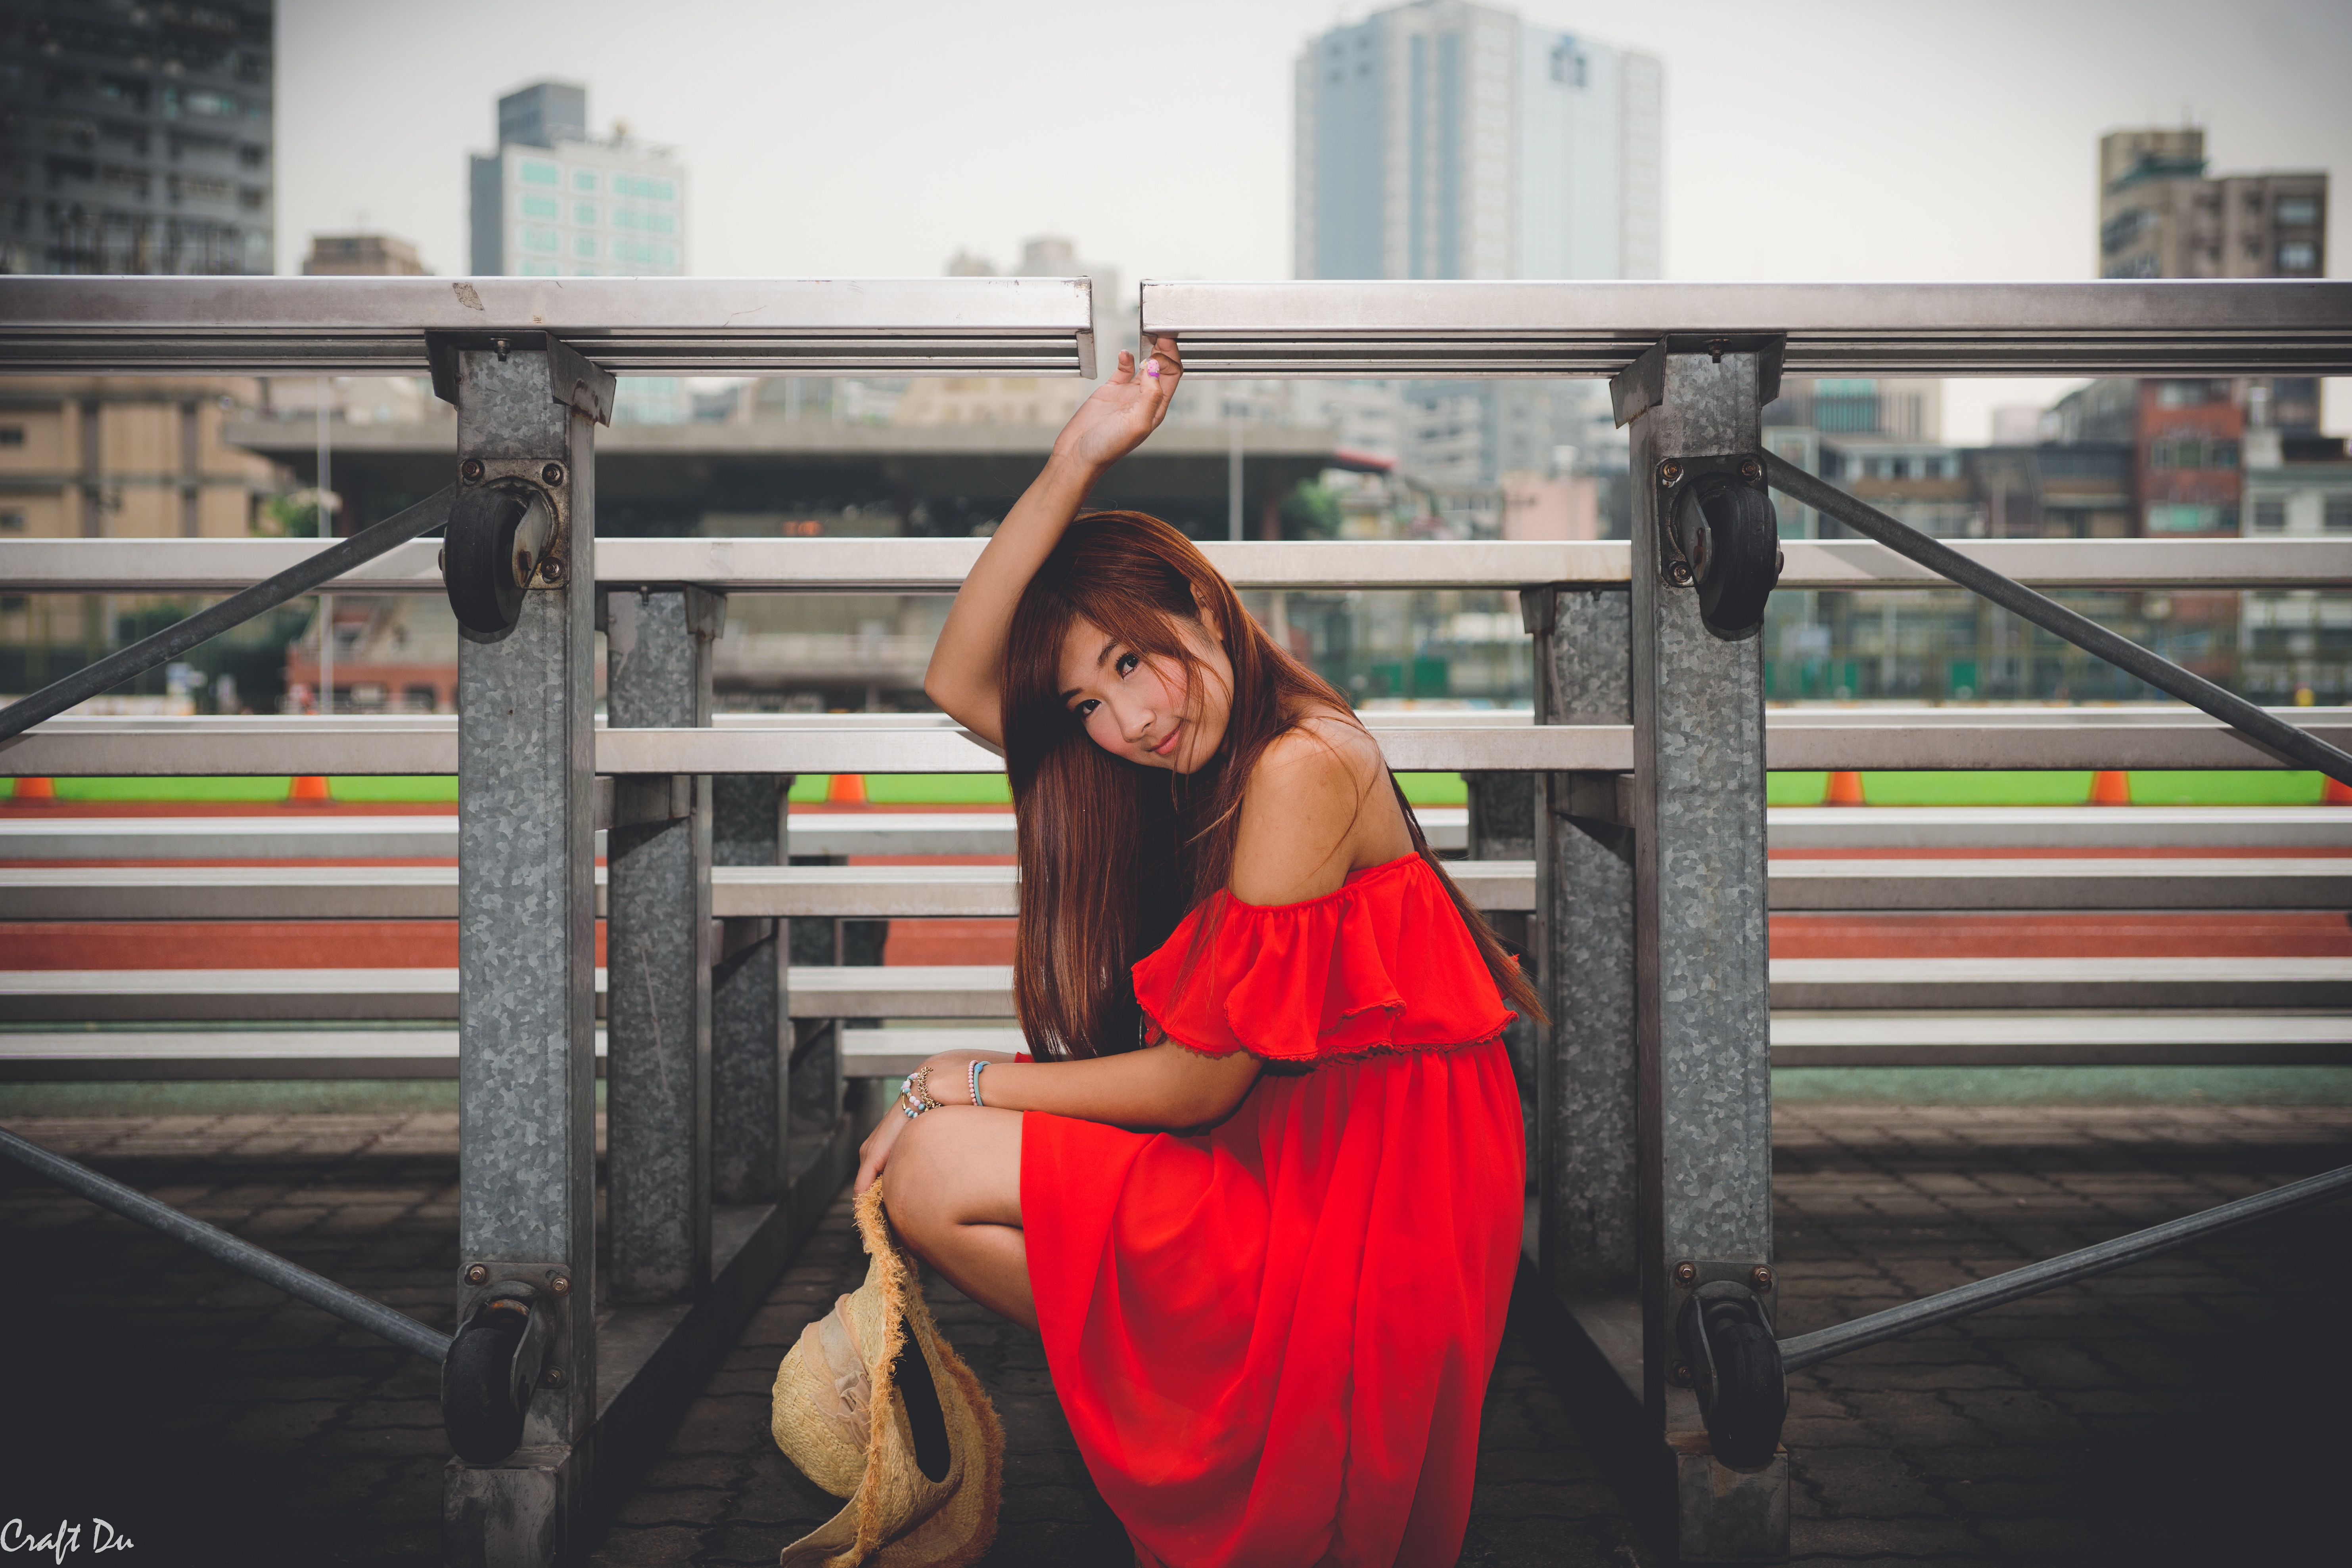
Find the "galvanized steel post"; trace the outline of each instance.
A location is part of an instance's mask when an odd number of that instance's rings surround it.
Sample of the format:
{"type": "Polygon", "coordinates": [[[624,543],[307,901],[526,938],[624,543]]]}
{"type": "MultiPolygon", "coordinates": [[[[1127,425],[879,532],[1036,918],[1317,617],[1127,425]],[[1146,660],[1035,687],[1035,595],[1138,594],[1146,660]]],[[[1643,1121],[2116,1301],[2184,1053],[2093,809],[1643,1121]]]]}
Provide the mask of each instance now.
{"type": "MultiPolygon", "coordinates": [[[[1541,776],[1542,805],[1535,823],[1538,907],[1532,926],[1538,969],[1551,1020],[1537,1063],[1538,1216],[1533,1260],[1546,1287],[1563,1301],[1605,1295],[1630,1299],[1636,1288],[1635,1064],[1633,846],[1622,773],[1557,773],[1541,776]]],[[[1623,725],[1630,722],[1629,597],[1622,589],[1558,586],[1524,593],[1522,613],[1535,638],[1535,717],[1538,723],[1623,725]]]]}
{"type": "Polygon", "coordinates": [[[551,378],[551,351],[501,342],[457,352],[457,456],[469,484],[493,473],[527,474],[559,493],[563,521],[552,572],[524,594],[518,623],[501,637],[462,641],[459,651],[459,1303],[461,1319],[480,1289],[505,1279],[529,1283],[553,1327],[543,1372],[527,1410],[521,1447],[501,1464],[477,1467],[453,1458],[445,1475],[445,1547],[453,1563],[549,1563],[585,1549],[592,1434],[597,1405],[594,1242],[594,699],[593,679],[593,416],[572,409],[574,388],[551,378]]]}
{"type": "MultiPolygon", "coordinates": [[[[613,1298],[624,1301],[692,1300],[710,1279],[712,994],[710,779],[683,774],[615,780],[614,821],[608,835],[607,1016],[608,1218],[613,1298]]],[[[725,599],[695,588],[642,588],[605,594],[608,722],[614,728],[708,727],[711,713],[710,644],[723,627],[725,599]]]]}
{"type": "Polygon", "coordinates": [[[1627,377],[1648,375],[1648,406],[1632,418],[1631,707],[1636,739],[1632,793],[1637,1053],[1638,1261],[1643,1315],[1643,1399],[1676,1459],[1678,1547],[1683,1562],[1764,1562],[1787,1556],[1786,1456],[1754,1476],[1729,1471],[1714,1459],[1676,1346],[1675,1320],[1689,1285],[1771,1262],[1769,1045],[1764,742],[1760,638],[1722,641],[1702,626],[1696,591],[1669,583],[1659,523],[1662,463],[1759,451],[1762,354],[1718,342],[1697,353],[1654,349],[1627,377]]]}
{"type": "MultiPolygon", "coordinates": [[[[792,1037],[788,1002],[789,940],[782,929],[790,922],[769,920],[753,922],[722,921],[724,939],[711,975],[711,1192],[715,1202],[732,1204],[768,1203],[783,1200],[788,1107],[786,1089],[792,1037]]],[[[713,866],[775,866],[784,863],[785,817],[793,775],[727,774],[712,778],[713,866]]]]}

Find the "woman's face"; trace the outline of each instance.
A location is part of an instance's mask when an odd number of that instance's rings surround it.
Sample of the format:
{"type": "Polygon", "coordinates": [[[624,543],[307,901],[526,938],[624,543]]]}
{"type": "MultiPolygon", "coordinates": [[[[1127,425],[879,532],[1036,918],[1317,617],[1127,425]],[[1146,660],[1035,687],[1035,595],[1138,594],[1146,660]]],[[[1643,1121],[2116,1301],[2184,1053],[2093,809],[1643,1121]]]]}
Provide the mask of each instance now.
{"type": "Polygon", "coordinates": [[[1074,621],[1065,637],[1059,668],[1059,684],[1064,706],[1080,720],[1091,740],[1108,752],[1140,765],[1191,774],[1213,761],[1222,743],[1230,710],[1233,669],[1221,642],[1199,621],[1177,621],[1180,634],[1199,666],[1202,690],[1192,691],[1182,664],[1140,652],[1082,618],[1074,621]]]}

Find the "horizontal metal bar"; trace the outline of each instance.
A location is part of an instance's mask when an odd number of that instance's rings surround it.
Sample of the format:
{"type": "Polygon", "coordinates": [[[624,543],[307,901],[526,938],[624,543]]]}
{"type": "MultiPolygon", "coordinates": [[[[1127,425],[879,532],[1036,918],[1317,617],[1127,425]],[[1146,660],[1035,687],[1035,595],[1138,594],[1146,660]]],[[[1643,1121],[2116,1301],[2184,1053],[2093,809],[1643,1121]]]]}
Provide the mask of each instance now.
{"type": "MultiPolygon", "coordinates": [[[[2286,1008],[2352,1008],[2352,958],[2126,958],[1775,959],[1769,964],[1770,1005],[1778,1010],[1811,1011],[2286,1008]]],[[[48,970],[0,972],[0,1022],[307,1020],[443,1020],[456,1017],[458,973],[454,969],[48,970]]],[[[1010,968],[1001,966],[889,966],[794,969],[790,978],[793,1016],[1005,1017],[1013,1016],[1010,968]]]]}
{"type": "Polygon", "coordinates": [[[1793,1372],[1843,1353],[2141,1261],[2221,1233],[2352,1194],[2352,1164],[2339,1169],[1937,1294],[1840,1325],[1780,1341],[1783,1370],[1793,1372]]]}
{"type": "MultiPolygon", "coordinates": [[[[1631,545],[1624,542],[1206,542],[1203,552],[1239,588],[1300,591],[1514,588],[1549,583],[1610,586],[1629,581],[1631,545]]],[[[968,539],[616,539],[598,541],[596,573],[600,584],[692,583],[723,592],[952,592],[961,584],[986,542],[968,539]]],[[[1964,556],[2026,584],[2053,590],[2332,588],[2352,584],[2352,539],[2262,538],[2207,540],[1964,540],[1945,542],[1964,556]]],[[[223,594],[239,591],[326,547],[305,540],[23,539],[0,541],[0,578],[16,593],[223,594]]],[[[1781,589],[1945,588],[1949,581],[1872,541],[1785,541],[1781,589]]],[[[444,593],[433,542],[415,542],[320,584],[333,592],[444,593]]]]}
{"type": "Polygon", "coordinates": [[[358,565],[446,522],[457,487],[453,485],[349,537],[328,543],[316,554],[290,564],[271,577],[89,665],[0,710],[0,739],[4,739],[102,693],[340,574],[347,565],[358,565]]]}
{"type": "MultiPolygon", "coordinates": [[[[2236,732],[2169,706],[2111,709],[1779,710],[1767,714],[1767,765],[1778,770],[1897,770],[2273,769],[2285,764],[2236,732]]],[[[0,743],[0,777],[368,775],[453,774],[457,770],[456,719],[446,715],[383,715],[353,717],[60,717],[0,743]]],[[[963,732],[918,715],[726,715],[710,730],[606,731],[598,735],[597,767],[601,773],[998,773],[1002,759],[963,732]]],[[[1630,771],[1631,727],[1529,725],[1524,711],[1482,713],[1367,714],[1391,765],[1401,771],[1630,771]]],[[[2313,734],[2337,746],[2352,742],[2352,718],[2340,709],[2290,709],[2313,734]]]]}
{"type": "MultiPolygon", "coordinates": [[[[1774,1067],[2261,1066],[2352,1064],[2352,1015],[2312,1013],[2141,1012],[2028,1012],[1776,1013],[1770,1020],[1774,1067]]],[[[276,1028],[158,1027],[92,1029],[83,1026],[55,1031],[0,1030],[0,1081],[211,1079],[454,1078],[459,1041],[455,1029],[429,1027],[276,1028]]],[[[903,1074],[925,1056],[959,1044],[990,1049],[1018,1049],[1019,1030],[966,1025],[944,1029],[920,1027],[845,1032],[850,1076],[903,1074]]]]}
{"type": "Polygon", "coordinates": [[[438,1363],[445,1357],[452,1340],[425,1324],[114,1180],[55,1153],[5,1129],[0,1129],[0,1155],[74,1193],[412,1352],[438,1363]]]}
{"type": "Polygon", "coordinates": [[[1093,352],[1091,286],[1087,279],[773,279],[16,277],[0,279],[0,373],[23,374],[425,374],[426,331],[491,334],[503,331],[551,332],[602,368],[624,374],[1077,374],[1093,352]]]}
{"type": "Polygon", "coordinates": [[[1781,490],[2145,682],[2210,714],[2296,767],[2319,770],[2341,784],[2352,784],[2351,753],[1976,562],[1767,452],[1764,461],[1769,483],[1781,490]]]}
{"type": "Polygon", "coordinates": [[[1806,1012],[1782,1010],[1771,1017],[1773,1067],[2293,1066],[2352,1064],[2352,1016],[2323,1013],[2151,1011],[1806,1012]]]}
{"type": "MultiPolygon", "coordinates": [[[[2352,910],[2352,857],[2103,858],[1780,858],[1769,862],[1769,906],[1772,910],[2352,910]]],[[[0,867],[0,920],[30,921],[455,920],[458,910],[457,867],[0,867]]],[[[715,918],[997,918],[1018,913],[1017,867],[959,866],[729,866],[713,871],[712,913],[715,918]]],[[[1525,912],[1537,903],[1532,861],[1451,862],[1448,873],[1475,906],[1491,912],[1525,912]]],[[[599,868],[599,913],[604,912],[604,870],[599,868]]]]}
{"type": "Polygon", "coordinates": [[[1143,282],[1141,330],[1179,336],[1188,374],[1355,376],[1612,375],[1662,339],[1785,337],[1788,374],[1899,375],[2343,374],[2352,371],[2352,285],[2320,280],[2169,280],[2075,283],[1897,284],[1461,281],[1143,282]]]}
{"type": "MultiPolygon", "coordinates": [[[[1769,837],[1773,849],[2074,848],[2352,849],[2352,808],[2332,806],[2069,807],[1783,806],[1768,808],[1769,837]]],[[[457,854],[455,815],[381,816],[268,810],[248,817],[84,817],[0,813],[0,861],[96,860],[448,858],[457,854]]],[[[789,817],[790,853],[816,856],[1012,856],[1016,848],[1011,811],[840,811],[802,808],[789,817]]],[[[1466,812],[1461,807],[1428,806],[1416,813],[1433,847],[1457,852],[1466,847],[1466,812]]]]}

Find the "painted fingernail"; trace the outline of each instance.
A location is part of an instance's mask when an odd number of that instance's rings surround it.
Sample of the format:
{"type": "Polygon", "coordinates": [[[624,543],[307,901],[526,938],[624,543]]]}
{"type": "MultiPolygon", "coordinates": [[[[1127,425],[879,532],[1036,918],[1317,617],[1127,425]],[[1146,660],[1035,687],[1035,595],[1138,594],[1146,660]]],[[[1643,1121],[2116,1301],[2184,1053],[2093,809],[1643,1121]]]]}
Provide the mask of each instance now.
{"type": "Polygon", "coordinates": [[[1160,374],[1159,363],[1155,359],[1147,365],[1146,374],[1156,379],[1160,374]]]}

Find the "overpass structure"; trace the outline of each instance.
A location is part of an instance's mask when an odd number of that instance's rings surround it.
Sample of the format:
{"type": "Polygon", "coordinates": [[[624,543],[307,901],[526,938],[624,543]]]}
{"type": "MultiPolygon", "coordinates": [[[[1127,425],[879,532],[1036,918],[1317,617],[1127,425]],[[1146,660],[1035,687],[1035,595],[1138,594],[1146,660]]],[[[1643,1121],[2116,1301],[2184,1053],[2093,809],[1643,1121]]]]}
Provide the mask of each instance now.
{"type": "MultiPolygon", "coordinates": [[[[989,750],[937,721],[714,722],[709,652],[725,594],[951,588],[978,542],[598,539],[603,447],[614,374],[1070,374],[1093,361],[1084,281],[792,282],[49,279],[0,280],[0,369],[429,374],[457,413],[423,500],[338,543],[0,542],[0,574],[27,589],[236,589],[230,601],[0,714],[0,773],[455,772],[461,781],[455,878],[19,877],[0,897],[70,920],[123,896],[281,909],[457,911],[457,971],[253,975],[220,985],[0,981],[16,1018],[173,1016],[454,1018],[462,1124],[457,1335],[391,1325],[409,1347],[440,1356],[453,1447],[444,1509],[454,1552],[469,1560],[542,1563],[584,1552],[597,1495],[643,1455],[842,1182],[867,1100],[845,1064],[889,1046],[837,1026],[843,1017],[1002,1018],[1009,1007],[1002,972],[799,969],[783,961],[773,921],[824,914],[937,914],[1003,908],[1005,879],[788,868],[779,782],[800,772],[991,771],[989,750]],[[55,717],[86,692],[295,593],[446,591],[468,629],[453,721],[110,722],[55,717]],[[593,1125],[601,994],[611,1128],[609,1268],[598,1268],[593,1125]],[[592,651],[600,626],[608,643],[609,715],[593,711],[592,651]]],[[[1522,1294],[1559,1329],[1563,1376],[1641,1455],[1652,1521],[1685,1562],[1766,1562],[1787,1553],[1786,1369],[2352,1188],[2345,1171],[1796,1341],[1776,1340],[1768,1133],[1776,991],[1840,983],[1767,963],[1769,908],[2046,907],[2050,877],[1790,872],[1767,865],[1766,767],[2312,766],[2352,783],[2343,714],[2261,711],[2078,619],[2021,585],[2341,584],[2352,567],[2339,542],[1933,542],[1781,469],[1760,449],[1759,414],[1781,374],[2343,374],[2352,370],[2352,285],[2260,282],[1929,287],[1465,284],[1144,284],[1143,328],[1181,336],[1193,374],[1605,374],[1632,440],[1634,537],[1623,544],[1219,545],[1212,556],[1246,586],[1505,586],[1519,591],[1538,671],[1533,722],[1401,725],[1378,731],[1393,764],[1472,773],[1465,878],[1494,909],[1522,913],[1553,1026],[1529,1041],[1535,1173],[1522,1294]],[[1755,628],[1774,585],[1936,584],[1958,580],[2182,698],[2183,707],[2127,713],[1811,714],[1767,721],[1755,628]],[[1829,510],[1878,542],[1781,545],[1770,490],[1829,510]]],[[[2336,868],[2281,866],[2181,876],[2070,866],[2064,885],[2093,907],[2178,900],[2331,906],[2336,868]]],[[[2177,1008],[2342,1007],[2342,974],[2239,965],[2168,994],[2177,1008]]],[[[2017,963],[1990,978],[2055,1015],[2086,985],[2162,996],[2159,973],[2070,974],[2017,963]]],[[[383,1332],[382,1310],[247,1247],[184,1237],[383,1332]]],[[[10,1155],[161,1227],[172,1215],[16,1140],[10,1155]]],[[[1876,1004],[1931,1012],[1968,994],[1885,973],[1876,1004]]]]}

